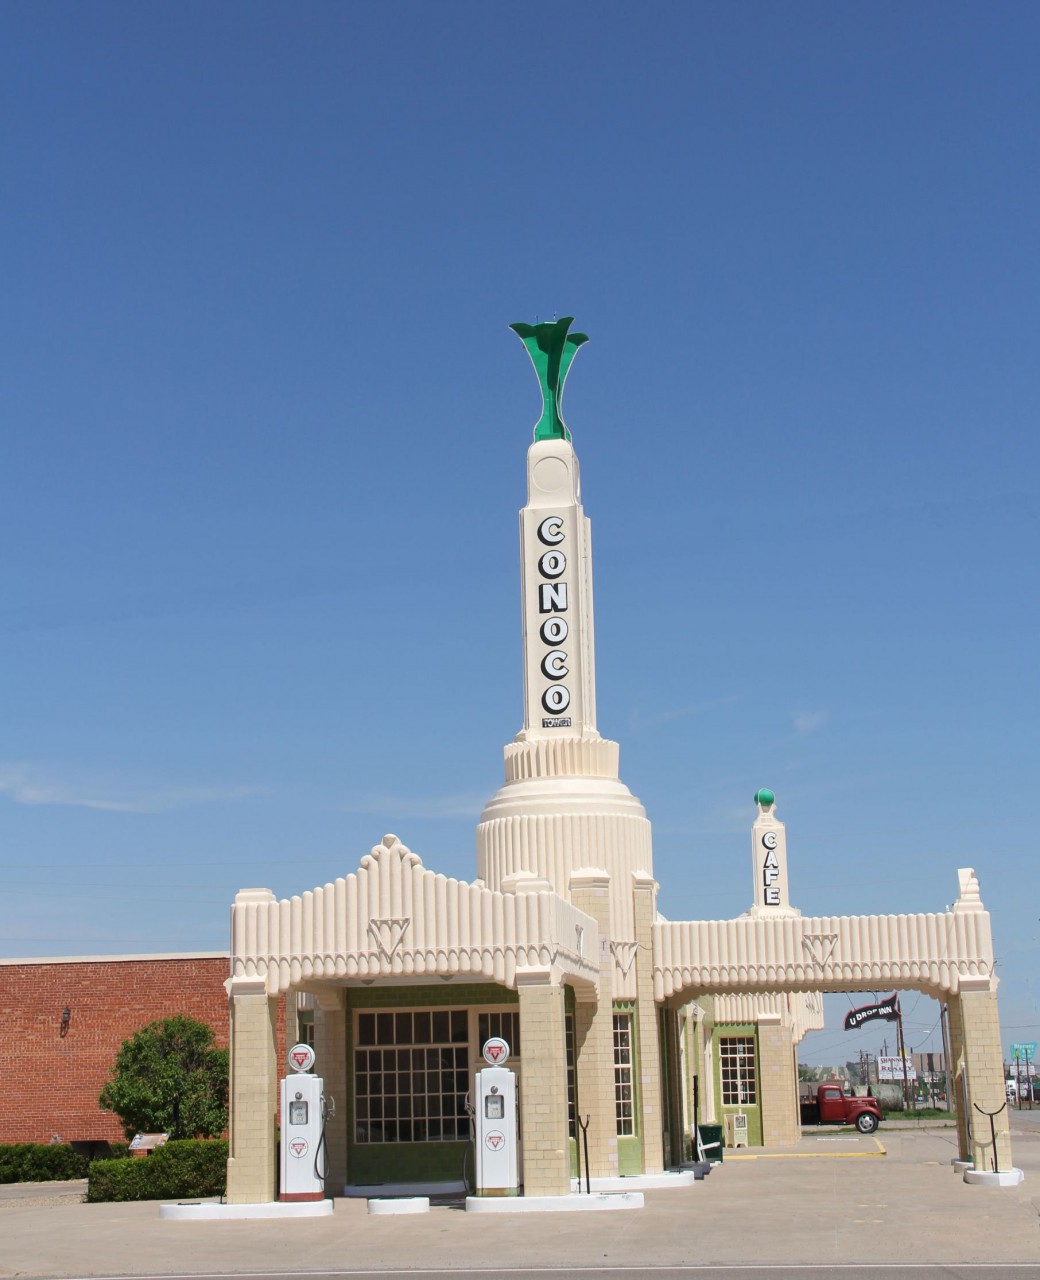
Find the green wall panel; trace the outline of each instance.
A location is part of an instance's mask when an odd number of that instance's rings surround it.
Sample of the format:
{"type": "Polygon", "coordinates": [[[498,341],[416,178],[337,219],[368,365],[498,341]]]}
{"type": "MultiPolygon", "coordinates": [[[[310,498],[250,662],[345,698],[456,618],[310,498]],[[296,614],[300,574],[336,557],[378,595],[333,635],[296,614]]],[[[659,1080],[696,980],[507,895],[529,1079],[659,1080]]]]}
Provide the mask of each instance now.
{"type": "Polygon", "coordinates": [[[750,1146],[762,1146],[761,1077],[756,1024],[727,1024],[717,1023],[714,1028],[713,1062],[714,1066],[714,1087],[717,1122],[723,1126],[723,1137],[725,1142],[725,1114],[741,1111],[748,1116],[748,1142],[750,1146]],[[723,1106],[721,1098],[721,1077],[719,1039],[733,1036],[752,1037],[755,1045],[755,1064],[756,1096],[759,1100],[755,1105],[735,1106],[723,1106]]]}

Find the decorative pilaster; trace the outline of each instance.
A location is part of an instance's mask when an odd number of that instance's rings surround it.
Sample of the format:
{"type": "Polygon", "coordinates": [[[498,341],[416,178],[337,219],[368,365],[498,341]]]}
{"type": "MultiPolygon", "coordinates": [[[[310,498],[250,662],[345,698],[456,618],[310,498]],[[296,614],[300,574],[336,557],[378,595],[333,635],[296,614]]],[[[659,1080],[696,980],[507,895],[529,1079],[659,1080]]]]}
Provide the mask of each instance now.
{"type": "Polygon", "coordinates": [[[580,991],[575,1008],[575,1062],[579,1115],[593,1117],[588,1132],[589,1173],[594,1177],[616,1176],[619,1170],[615,1104],[613,1046],[612,989],[614,958],[610,948],[610,875],[598,869],[582,869],[570,877],[570,899],[577,908],[596,920],[599,937],[589,941],[598,951],[600,966],[598,999],[582,1000],[580,991]]]}
{"type": "Polygon", "coordinates": [[[661,1064],[657,1015],[653,987],[653,925],[656,914],[656,883],[651,875],[637,873],[633,875],[633,899],[634,935],[637,946],[634,964],[636,976],[636,1012],[639,1089],[641,1100],[640,1130],[642,1139],[644,1173],[661,1173],[664,1167],[663,1138],[663,1112],[661,1082],[661,1064]]]}

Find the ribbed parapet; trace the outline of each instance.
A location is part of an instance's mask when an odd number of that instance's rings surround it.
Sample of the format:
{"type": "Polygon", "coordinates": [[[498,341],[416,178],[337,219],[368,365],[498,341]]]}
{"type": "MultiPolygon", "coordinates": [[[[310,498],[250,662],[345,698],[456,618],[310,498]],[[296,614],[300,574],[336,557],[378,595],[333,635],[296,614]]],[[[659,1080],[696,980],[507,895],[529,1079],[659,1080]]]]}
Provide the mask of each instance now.
{"type": "Polygon", "coordinates": [[[619,746],[616,742],[600,738],[561,738],[553,740],[515,741],[504,748],[506,781],[511,782],[525,779],[563,776],[617,778],[619,769],[619,746]]]}
{"type": "Polygon", "coordinates": [[[962,877],[962,897],[952,911],[943,913],[868,917],[766,918],[747,916],[727,921],[657,922],[654,939],[655,995],[658,1000],[704,992],[732,995],[797,990],[835,991],[914,988],[941,1000],[957,994],[962,984],[971,984],[973,989],[995,989],[994,961],[989,916],[979,899],[976,880],[962,877]]]}
{"type": "Polygon", "coordinates": [[[244,890],[236,896],[231,919],[231,969],[234,983],[253,982],[270,997],[306,982],[393,979],[423,980],[462,977],[514,987],[518,968],[540,967],[564,980],[593,989],[598,985],[600,966],[595,920],[550,891],[500,893],[433,873],[391,834],[362,859],[357,872],[289,899],[276,900],[270,890],[244,890]]]}

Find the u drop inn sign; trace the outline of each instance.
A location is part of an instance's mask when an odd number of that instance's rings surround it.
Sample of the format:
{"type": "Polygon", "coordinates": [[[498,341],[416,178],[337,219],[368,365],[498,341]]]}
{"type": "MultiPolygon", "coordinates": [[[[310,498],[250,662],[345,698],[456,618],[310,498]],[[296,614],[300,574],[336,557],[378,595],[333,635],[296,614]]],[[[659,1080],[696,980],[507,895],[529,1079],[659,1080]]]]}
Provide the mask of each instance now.
{"type": "Polygon", "coordinates": [[[898,995],[894,991],[891,996],[875,1004],[860,1007],[849,1011],[844,1017],[844,1030],[855,1030],[868,1021],[875,1020],[898,1021],[899,1013],[898,995]]]}

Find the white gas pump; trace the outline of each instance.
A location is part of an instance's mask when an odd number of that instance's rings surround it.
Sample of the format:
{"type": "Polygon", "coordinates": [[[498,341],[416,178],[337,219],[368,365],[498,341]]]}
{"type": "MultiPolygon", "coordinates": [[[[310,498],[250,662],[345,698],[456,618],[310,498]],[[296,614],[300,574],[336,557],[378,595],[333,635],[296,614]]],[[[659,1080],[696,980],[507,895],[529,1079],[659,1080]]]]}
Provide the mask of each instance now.
{"type": "Polygon", "coordinates": [[[492,1064],[476,1073],[475,1146],[476,1195],[501,1196],[518,1194],[518,1164],[516,1082],[515,1073],[504,1066],[509,1054],[508,1044],[498,1036],[485,1042],[483,1052],[484,1060],[492,1064]]]}
{"type": "Polygon", "coordinates": [[[294,1073],[281,1081],[281,1109],[280,1200],[285,1201],[311,1201],[324,1199],[324,1181],[327,1165],[324,1133],[326,1114],[322,1078],[310,1073],[315,1060],[314,1050],[306,1044],[297,1044],[289,1050],[288,1061],[294,1073]]]}

